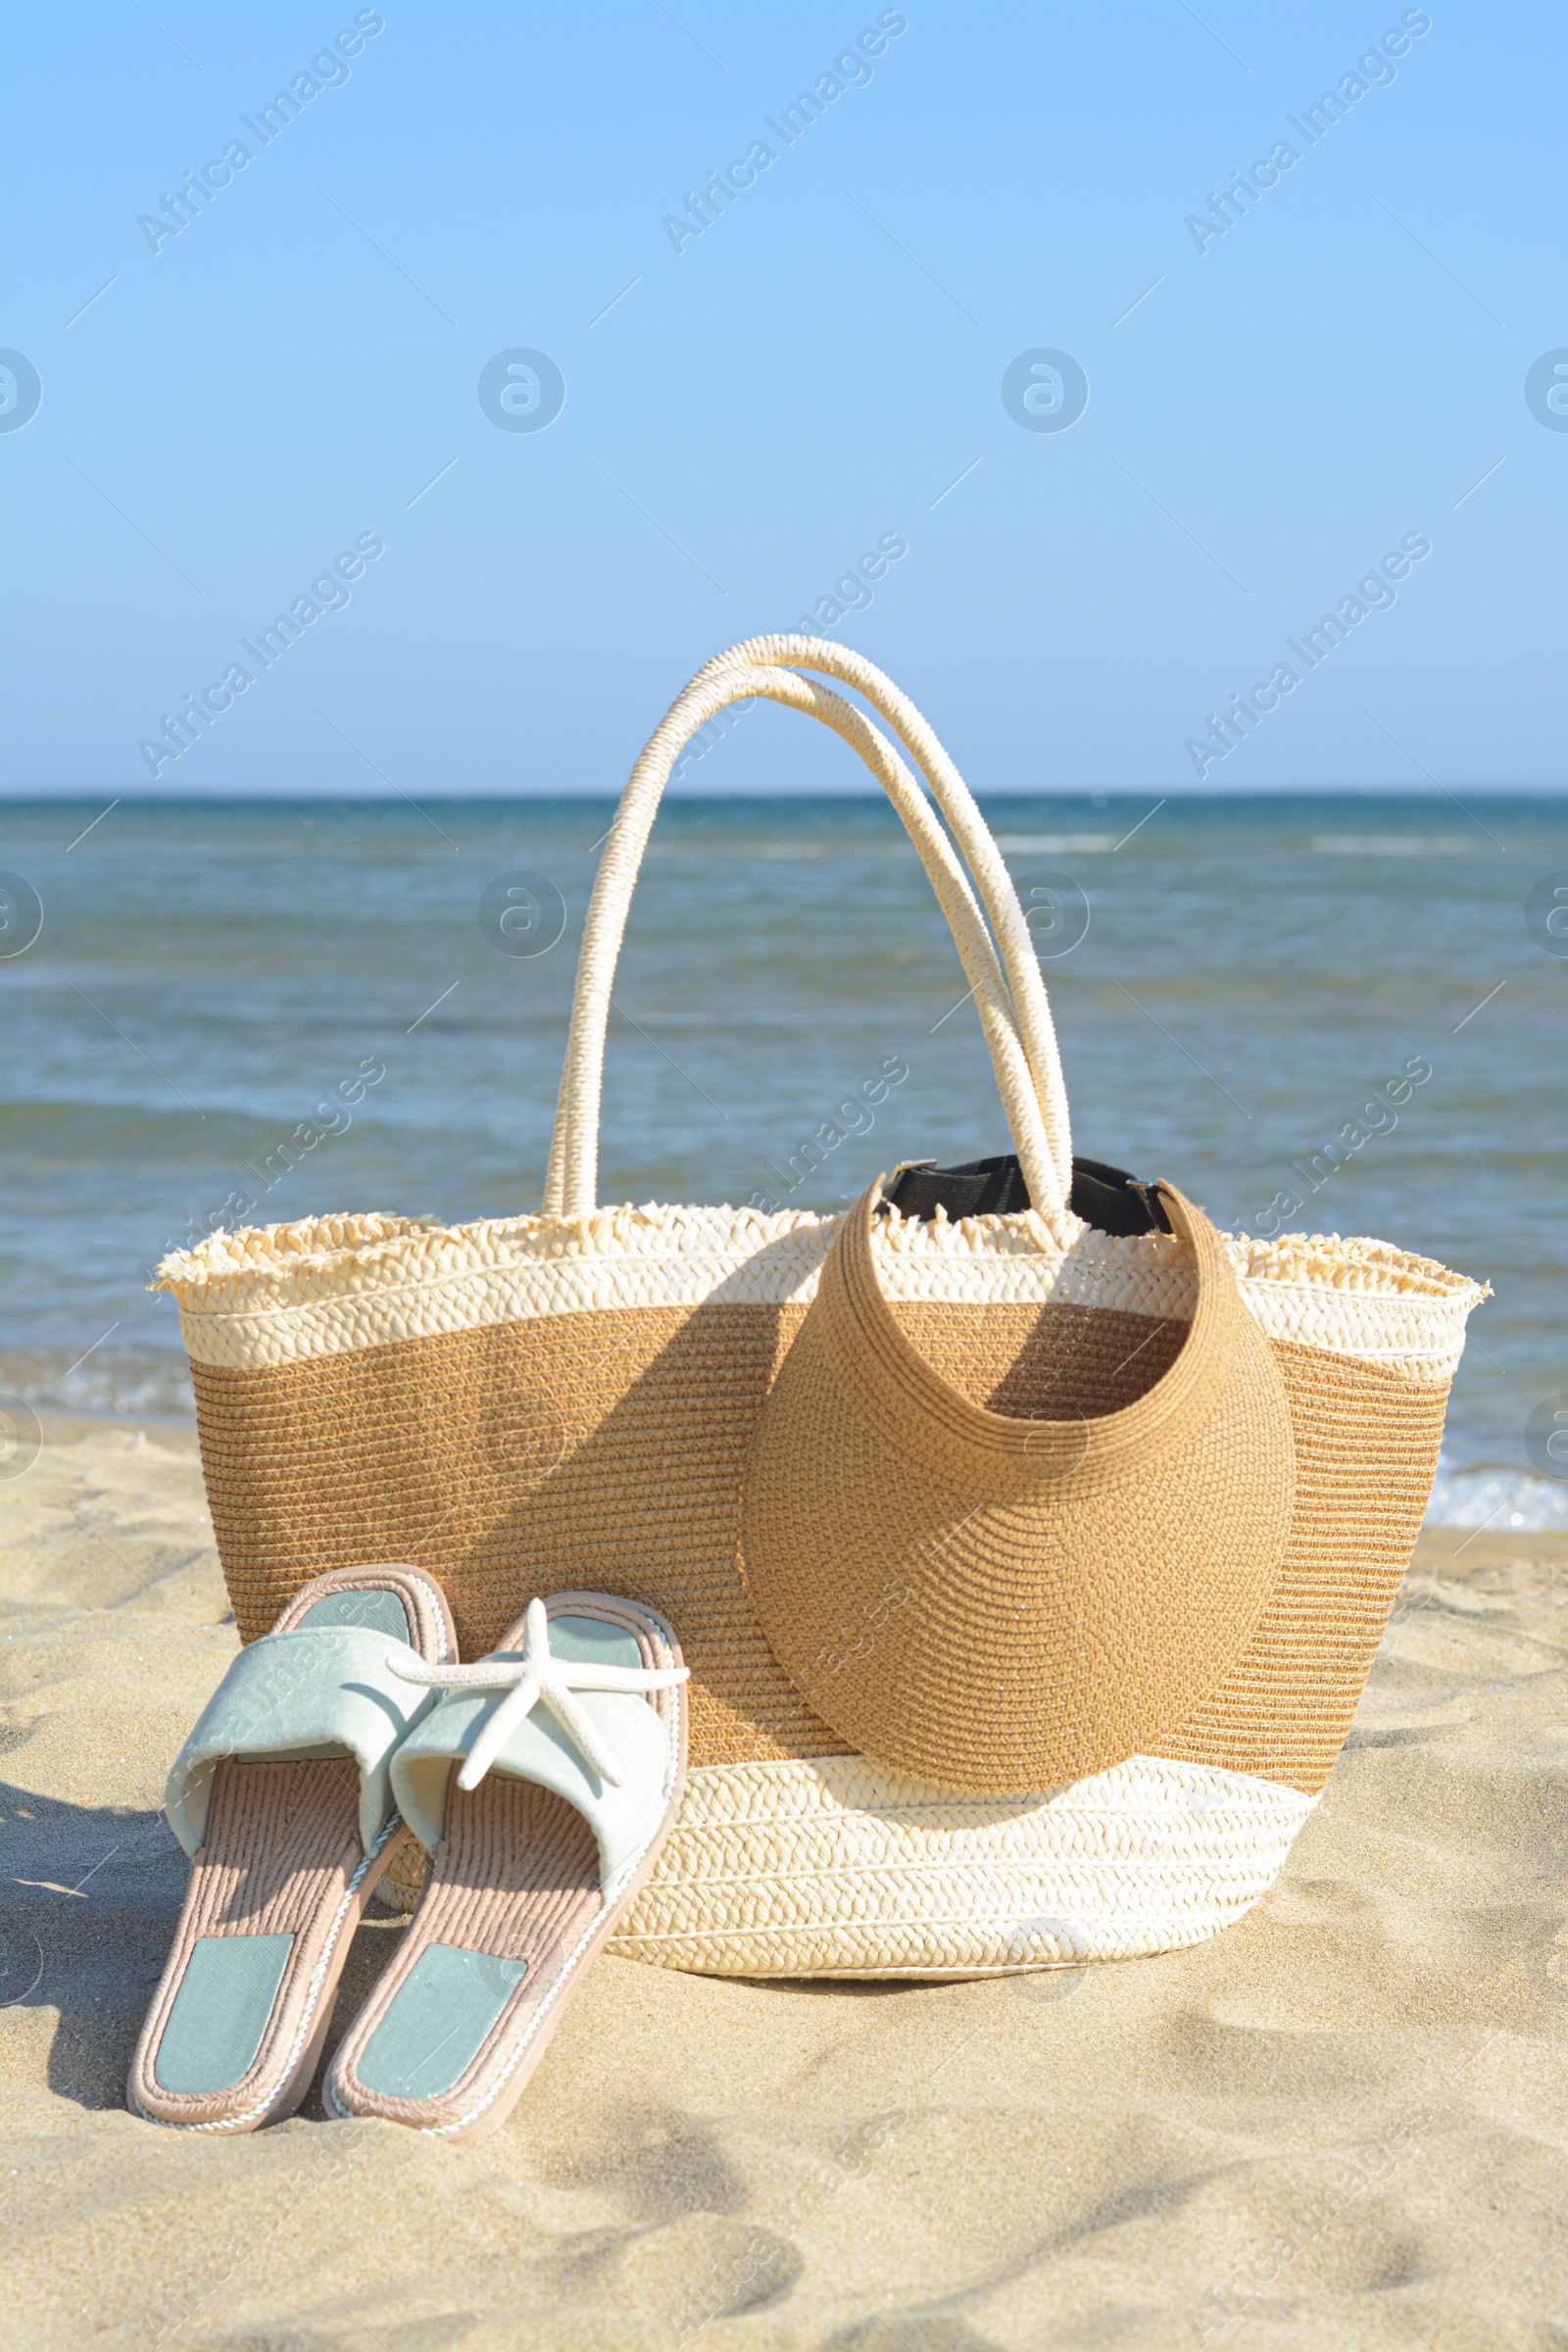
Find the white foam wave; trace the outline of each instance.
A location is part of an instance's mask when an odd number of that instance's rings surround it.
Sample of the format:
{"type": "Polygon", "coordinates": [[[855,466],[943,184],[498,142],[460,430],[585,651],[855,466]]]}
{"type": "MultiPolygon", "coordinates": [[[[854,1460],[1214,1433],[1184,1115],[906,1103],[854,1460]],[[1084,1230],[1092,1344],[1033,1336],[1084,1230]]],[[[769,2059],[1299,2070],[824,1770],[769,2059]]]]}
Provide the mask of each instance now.
{"type": "Polygon", "coordinates": [[[996,838],[998,847],[1004,853],[1035,854],[1102,854],[1115,851],[1119,836],[1111,832],[1084,833],[999,834],[996,838]]]}
{"type": "Polygon", "coordinates": [[[1318,854],[1348,856],[1425,856],[1469,854],[1473,845],[1464,837],[1449,835],[1379,835],[1368,833],[1315,835],[1310,846],[1318,854]]]}
{"type": "Polygon", "coordinates": [[[1518,1531],[1568,1531],[1568,1485],[1523,1472],[1484,1469],[1456,1472],[1440,1462],[1425,1519],[1427,1524],[1479,1530],[1485,1527],[1498,1533],[1518,1531]]]}

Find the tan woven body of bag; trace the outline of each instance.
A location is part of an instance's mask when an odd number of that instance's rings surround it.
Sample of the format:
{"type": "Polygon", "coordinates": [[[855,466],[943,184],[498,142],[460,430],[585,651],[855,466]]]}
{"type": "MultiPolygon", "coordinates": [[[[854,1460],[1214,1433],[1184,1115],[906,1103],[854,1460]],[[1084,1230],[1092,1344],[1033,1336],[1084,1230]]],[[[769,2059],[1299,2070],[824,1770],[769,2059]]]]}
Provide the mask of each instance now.
{"type": "Polygon", "coordinates": [[[692,1670],[690,1781],[678,1826],[613,1950],[669,1966],[741,1976],[956,1977],[1148,1953],[1198,1940],[1238,1917],[1273,1883],[1339,1752],[1424,1512],[1475,1283],[1375,1241],[1223,1236],[1167,1186],[1160,1230],[1107,1233],[1076,1213],[1068,1112],[1051,1017],[1023,912],[974,802],[919,712],[867,662],[827,642],[771,636],[721,655],[676,700],[631,773],[588,909],[543,1212],[461,1227],[366,1214],[220,1235],[164,1261],[193,1370],[207,1492],[241,1638],[255,1639],[309,1577],[355,1563],[416,1559],[445,1586],[466,1659],[491,1646],[533,1594],[571,1586],[624,1592],[671,1620],[692,1670]],[[612,975],[639,865],[663,786],[684,743],[726,703],[773,698],[833,726],[876,773],[906,825],[953,930],[995,1067],[1030,1206],[1010,1214],[916,1218],[871,1193],[846,1215],[596,1202],[600,1083],[612,975]],[[794,663],[856,688],[903,747],[826,686],[794,663]]]}

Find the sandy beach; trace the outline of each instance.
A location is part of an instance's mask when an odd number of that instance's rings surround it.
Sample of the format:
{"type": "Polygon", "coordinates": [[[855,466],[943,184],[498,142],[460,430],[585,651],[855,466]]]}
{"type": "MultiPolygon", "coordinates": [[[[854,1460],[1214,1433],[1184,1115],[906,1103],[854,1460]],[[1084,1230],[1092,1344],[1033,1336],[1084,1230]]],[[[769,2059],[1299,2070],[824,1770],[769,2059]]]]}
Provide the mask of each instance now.
{"type": "Polygon", "coordinates": [[[0,475],[8,487],[0,739],[0,2352],[1568,2352],[1568,667],[1562,660],[1568,381],[1560,190],[1568,6],[1083,5],[277,4],[17,1],[0,20],[0,142],[17,201],[0,340],[0,475]],[[408,1655],[353,1572],[411,1561],[408,1655]],[[299,1642],[240,1651],[327,1570],[345,1571],[299,1642]],[[163,1810],[172,1765],[240,1658],[173,1794],[198,1876],[163,1810]]]}
{"type": "MultiPolygon", "coordinates": [[[[325,2123],[316,2087],[294,2121],[221,2143],[156,2130],[123,2111],[123,2073],[179,1904],[185,1866],[159,1809],[166,1765],[235,1646],[191,1431],[54,1418],[39,1462],[11,1488],[4,1570],[7,1747],[3,2055],[11,2337],[21,2352],[87,2343],[287,2347],[736,2347],[944,2352],[1047,2346],[1535,2347],[1560,2343],[1568,2233],[1560,2198],[1568,2113],[1568,1764],[1563,1745],[1568,1537],[1428,1531],[1343,1756],[1274,1892],[1220,1939],[1161,1959],[932,1987],[753,1985],[601,1960],[509,2126],[483,2146],[451,2149],[374,2123],[325,2123]]],[[[403,1930],[384,1914],[362,1927],[340,1995],[334,2041],[403,1930]]]]}

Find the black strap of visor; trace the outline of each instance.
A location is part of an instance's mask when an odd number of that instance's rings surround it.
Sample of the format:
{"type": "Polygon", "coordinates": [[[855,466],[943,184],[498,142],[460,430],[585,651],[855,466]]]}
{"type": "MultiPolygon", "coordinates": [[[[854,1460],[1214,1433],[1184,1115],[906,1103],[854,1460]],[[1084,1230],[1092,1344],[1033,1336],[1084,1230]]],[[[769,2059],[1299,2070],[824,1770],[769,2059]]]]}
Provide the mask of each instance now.
{"type": "MultiPolygon", "coordinates": [[[[940,1205],[952,1222],[968,1216],[1017,1213],[1031,1206],[1027,1186],[1016,1156],[1008,1154],[941,1168],[930,1162],[905,1164],[894,1176],[883,1197],[905,1215],[930,1222],[940,1205]]],[[[1153,1230],[1172,1231],[1156,1187],[1109,1164],[1075,1156],[1070,1206],[1089,1224],[1111,1235],[1130,1236],[1153,1230]]]]}

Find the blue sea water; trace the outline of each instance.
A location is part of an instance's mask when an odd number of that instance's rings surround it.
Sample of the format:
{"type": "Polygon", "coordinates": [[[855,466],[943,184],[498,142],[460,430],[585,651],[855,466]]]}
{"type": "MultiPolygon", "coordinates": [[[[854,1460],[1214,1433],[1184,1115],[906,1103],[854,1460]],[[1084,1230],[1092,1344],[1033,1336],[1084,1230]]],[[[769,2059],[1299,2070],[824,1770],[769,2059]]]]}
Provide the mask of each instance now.
{"type": "MultiPolygon", "coordinates": [[[[95,1411],[178,1415],[192,1409],[172,1302],[145,1288],[159,1254],[221,1222],[276,1222],[325,1210],[381,1208],[462,1221],[538,1206],[584,907],[612,803],[577,800],[404,803],[123,801],[84,833],[103,803],[11,803],[0,810],[0,866],[39,895],[42,935],[0,964],[5,1012],[3,1258],[8,1306],[0,1381],[12,1399],[95,1411]]],[[[1568,1489],[1540,1434],[1555,1403],[1568,1415],[1568,1120],[1563,1090],[1568,960],[1525,904],[1542,877],[1568,872],[1568,799],[1541,797],[1295,796],[1169,799],[1148,794],[996,799],[986,808],[1030,912],[1061,1037],[1078,1150],[1178,1183],[1229,1228],[1374,1234],[1492,1283],[1454,1388],[1437,1514],[1459,1523],[1568,1525],[1568,1489]]],[[[607,1073],[600,1198],[841,1204],[898,1159],[1005,1151],[1006,1133],[962,973],[913,852],[880,800],[671,799],[656,827],[617,979],[607,1073]],[[881,1102],[866,1109],[865,1084],[895,1071],[881,1102]]]]}

